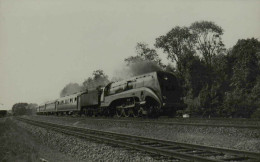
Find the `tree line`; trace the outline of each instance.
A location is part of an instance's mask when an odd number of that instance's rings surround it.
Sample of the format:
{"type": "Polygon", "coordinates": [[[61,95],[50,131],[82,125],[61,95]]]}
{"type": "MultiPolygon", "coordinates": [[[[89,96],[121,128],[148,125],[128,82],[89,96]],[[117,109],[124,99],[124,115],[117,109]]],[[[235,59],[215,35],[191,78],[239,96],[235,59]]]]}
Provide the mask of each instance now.
{"type": "Polygon", "coordinates": [[[129,64],[137,61],[150,60],[154,62],[164,70],[172,72],[179,78],[182,88],[182,98],[187,107],[180,113],[188,113],[194,116],[207,117],[256,117],[260,118],[260,43],[256,38],[238,40],[236,44],[231,49],[226,49],[222,41],[223,29],[213,22],[205,21],[193,22],[189,27],[181,27],[177,26],[173,28],[167,33],[155,39],[154,48],[149,48],[146,43],[137,43],[137,55],[124,60],[129,64]],[[174,66],[170,65],[163,65],[155,49],[162,49],[174,66]]]}
{"type": "MultiPolygon", "coordinates": [[[[137,43],[135,56],[131,56],[125,59],[126,66],[133,67],[136,75],[146,72],[160,70],[171,72],[178,77],[182,90],[176,93],[181,93],[182,99],[185,104],[185,109],[178,112],[181,113],[187,113],[193,116],[208,117],[256,117],[260,118],[260,42],[254,38],[238,40],[236,44],[231,49],[226,49],[225,45],[222,40],[224,29],[213,22],[209,21],[197,21],[186,27],[182,27],[178,26],[174,27],[167,33],[155,39],[154,47],[150,48],[147,43],[137,43]],[[161,49],[171,63],[167,65],[162,64],[162,60],[158,54],[158,49],[161,49]],[[135,66],[140,64],[143,66],[135,66]]],[[[92,77],[87,78],[81,85],[74,83],[70,83],[63,88],[60,94],[60,97],[84,90],[106,85],[109,81],[108,77],[103,70],[94,70],[92,77]]]]}
{"type": "Polygon", "coordinates": [[[13,105],[12,108],[13,115],[31,115],[36,114],[36,109],[38,105],[33,103],[27,104],[29,103],[17,103],[13,105]]]}

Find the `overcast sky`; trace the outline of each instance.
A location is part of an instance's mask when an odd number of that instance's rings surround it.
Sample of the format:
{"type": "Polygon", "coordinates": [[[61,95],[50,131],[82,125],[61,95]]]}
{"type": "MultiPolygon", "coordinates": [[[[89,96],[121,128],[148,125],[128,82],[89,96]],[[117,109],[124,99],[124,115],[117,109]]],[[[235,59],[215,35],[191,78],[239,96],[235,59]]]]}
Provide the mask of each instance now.
{"type": "Polygon", "coordinates": [[[111,77],[116,69],[120,68],[123,62],[124,58],[135,54],[135,47],[138,42],[146,42],[152,47],[157,37],[166,33],[172,28],[176,26],[188,26],[193,22],[202,20],[213,21],[224,29],[223,40],[227,48],[231,47],[236,43],[238,39],[244,39],[254,37],[260,39],[260,1],[246,0],[248,1],[236,0],[209,0],[205,1],[201,0],[182,0],[178,1],[170,0],[124,0],[112,1],[106,0],[100,1],[94,0],[90,1],[86,0],[0,0],[0,109],[10,109],[14,103],[20,102],[35,103],[39,104],[52,99],[58,98],[61,90],[65,85],[71,82],[82,83],[85,79],[91,75],[94,70],[102,69],[111,77]]]}

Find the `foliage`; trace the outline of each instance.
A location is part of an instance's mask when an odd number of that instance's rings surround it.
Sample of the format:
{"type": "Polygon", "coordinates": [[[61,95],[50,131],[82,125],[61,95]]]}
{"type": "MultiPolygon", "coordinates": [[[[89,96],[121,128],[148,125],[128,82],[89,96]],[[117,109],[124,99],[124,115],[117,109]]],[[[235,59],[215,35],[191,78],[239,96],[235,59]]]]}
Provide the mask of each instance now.
{"type": "Polygon", "coordinates": [[[16,115],[31,115],[35,113],[36,107],[39,105],[35,104],[31,103],[32,104],[24,103],[17,103],[13,105],[12,110],[13,114],[16,115]]]}
{"type": "Polygon", "coordinates": [[[213,60],[212,59],[214,56],[221,53],[225,50],[224,45],[221,38],[221,35],[223,35],[223,29],[219,26],[214,23],[214,22],[205,21],[201,21],[199,22],[195,22],[191,24],[190,28],[191,32],[195,38],[195,47],[198,52],[202,55],[207,65],[211,66],[213,60]]]}
{"type": "Polygon", "coordinates": [[[0,118],[6,116],[7,114],[7,110],[0,110],[0,118]]]}
{"type": "Polygon", "coordinates": [[[26,113],[26,108],[28,105],[28,103],[17,103],[13,105],[12,110],[14,115],[25,115],[26,113]]]}
{"type": "Polygon", "coordinates": [[[250,117],[254,112],[260,108],[260,99],[259,101],[260,93],[260,52],[259,54],[260,48],[260,42],[253,38],[252,39],[238,40],[237,44],[231,49],[227,56],[227,59],[229,63],[228,68],[227,75],[229,75],[231,79],[228,81],[230,84],[229,88],[226,92],[224,98],[223,104],[220,108],[220,115],[224,116],[241,117],[250,117]]]}
{"type": "Polygon", "coordinates": [[[166,66],[162,64],[161,59],[157,53],[155,49],[153,49],[149,48],[147,44],[143,43],[137,43],[136,50],[137,55],[135,56],[131,56],[127,58],[124,60],[127,66],[123,71],[124,75],[123,76],[116,80],[120,80],[122,79],[130,76],[134,76],[155,71],[159,71],[163,70],[166,66]]]}
{"type": "Polygon", "coordinates": [[[256,39],[239,40],[233,48],[226,50],[221,38],[224,30],[213,22],[207,21],[193,22],[189,27],[175,27],[166,34],[156,39],[155,47],[160,48],[167,54],[169,60],[176,63],[176,67],[167,69],[178,74],[179,79],[181,80],[184,91],[183,96],[185,102],[187,106],[186,112],[196,116],[212,116],[235,117],[244,117],[257,116],[257,113],[260,109],[259,107],[260,103],[259,97],[260,93],[259,89],[260,63],[260,42],[256,39]]]}
{"type": "Polygon", "coordinates": [[[231,81],[232,79],[232,86],[235,88],[243,89],[247,91],[253,87],[255,85],[257,76],[259,76],[260,74],[260,62],[259,64],[260,58],[260,42],[253,38],[252,39],[242,40],[238,40],[237,44],[235,45],[229,55],[229,56],[232,60],[232,65],[233,75],[231,81]]]}
{"type": "Polygon", "coordinates": [[[185,56],[187,54],[193,54],[194,52],[194,47],[193,49],[195,38],[194,39],[194,35],[191,34],[189,29],[186,27],[182,27],[176,26],[178,27],[175,27],[171,30],[165,35],[161,36],[157,38],[156,39],[155,47],[163,49],[163,50],[167,55],[168,59],[169,59],[174,62],[175,61],[178,67],[178,69],[181,73],[182,71],[182,60],[185,56]]]}
{"type": "Polygon", "coordinates": [[[128,66],[132,64],[133,64],[146,61],[150,61],[160,66],[161,67],[165,66],[161,63],[161,60],[158,55],[155,49],[150,49],[147,44],[143,43],[137,43],[136,50],[137,55],[135,56],[131,56],[125,59],[125,63],[126,62],[128,66]]]}
{"type": "Polygon", "coordinates": [[[188,56],[184,58],[186,59],[183,59],[183,63],[181,64],[185,65],[182,67],[185,67],[185,71],[183,72],[184,80],[184,88],[190,91],[193,95],[193,97],[198,96],[199,93],[203,86],[206,84],[207,80],[207,68],[199,58],[198,56],[189,55],[191,56],[186,55],[188,56]]]}

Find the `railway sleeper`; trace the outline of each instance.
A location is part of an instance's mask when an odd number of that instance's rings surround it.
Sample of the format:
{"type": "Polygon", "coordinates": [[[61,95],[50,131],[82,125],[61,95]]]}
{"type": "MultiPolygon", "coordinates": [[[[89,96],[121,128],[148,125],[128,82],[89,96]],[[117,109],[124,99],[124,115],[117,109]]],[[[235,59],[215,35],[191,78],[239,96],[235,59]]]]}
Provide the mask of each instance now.
{"type": "Polygon", "coordinates": [[[167,145],[158,143],[159,144],[151,145],[154,147],[160,148],[169,147],[171,145],[167,145]]]}
{"type": "Polygon", "coordinates": [[[184,148],[182,149],[175,150],[178,152],[187,153],[188,153],[192,151],[194,151],[194,149],[184,148]]]}
{"type": "Polygon", "coordinates": [[[164,147],[161,147],[161,149],[164,149],[169,150],[167,149],[174,150],[183,149],[183,147],[178,146],[174,146],[171,145],[164,147]]]}
{"type": "Polygon", "coordinates": [[[150,153],[150,156],[156,160],[161,160],[174,161],[179,161],[181,160],[171,157],[163,156],[158,154],[154,154],[150,153]]]}
{"type": "MultiPolygon", "coordinates": [[[[193,154],[199,155],[202,154],[209,154],[214,152],[200,150],[197,150],[197,152],[193,152],[193,154]]],[[[224,155],[223,153],[222,155],[224,155]]]]}
{"type": "MultiPolygon", "coordinates": [[[[228,154],[224,154],[219,152],[209,152],[211,153],[199,154],[204,157],[208,157],[215,156],[213,157],[220,156],[224,156],[228,154]]],[[[232,156],[231,154],[230,156],[232,156]]],[[[197,154],[196,153],[196,155],[197,155],[197,154]]]]}
{"type": "Polygon", "coordinates": [[[251,158],[245,157],[235,157],[231,158],[224,158],[219,160],[228,161],[239,161],[248,160],[251,158]]]}
{"type": "Polygon", "coordinates": [[[150,145],[159,144],[156,142],[149,142],[143,141],[145,142],[140,142],[140,144],[145,145],[150,145]]]}

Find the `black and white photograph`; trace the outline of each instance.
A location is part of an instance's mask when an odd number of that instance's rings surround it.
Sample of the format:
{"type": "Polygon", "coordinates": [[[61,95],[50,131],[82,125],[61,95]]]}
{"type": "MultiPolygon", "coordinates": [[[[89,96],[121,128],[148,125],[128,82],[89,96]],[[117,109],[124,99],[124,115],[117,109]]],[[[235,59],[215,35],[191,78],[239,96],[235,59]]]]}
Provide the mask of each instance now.
{"type": "Polygon", "coordinates": [[[185,161],[202,162],[220,161],[233,162],[260,162],[260,0],[254,0],[0,0],[0,162],[181,162],[185,161]]]}

